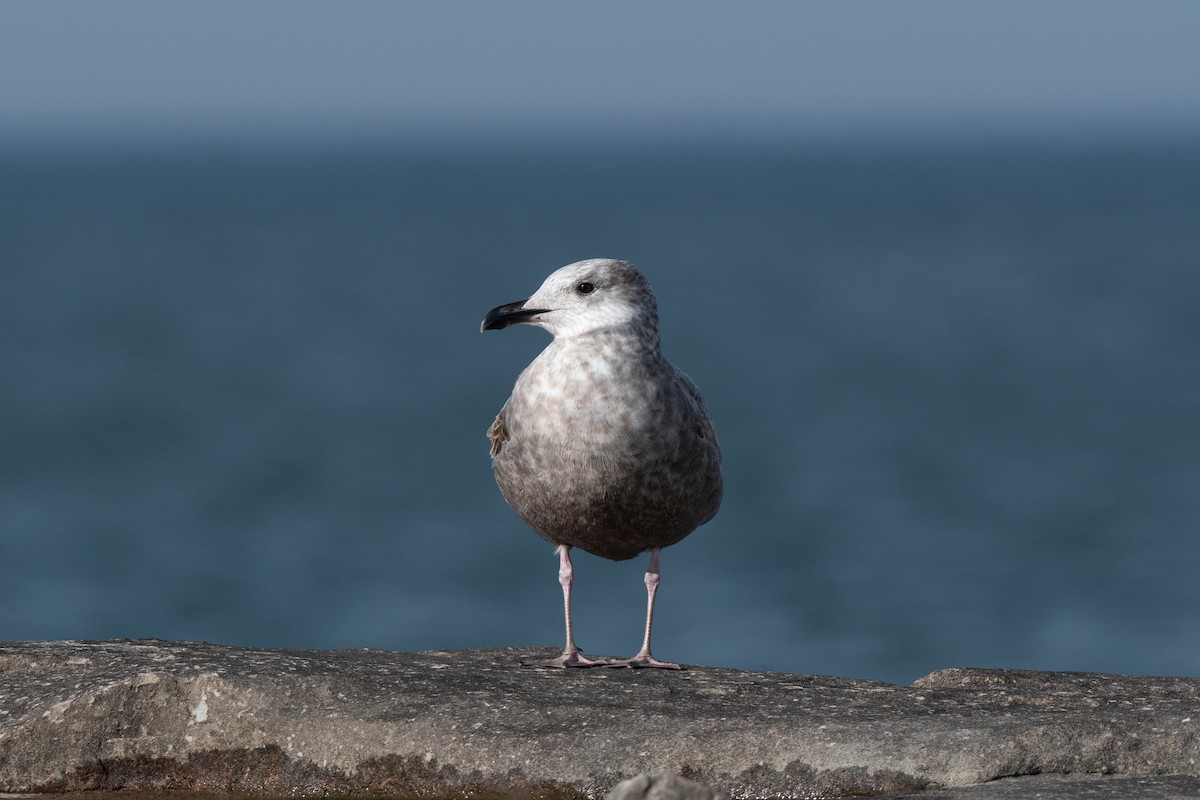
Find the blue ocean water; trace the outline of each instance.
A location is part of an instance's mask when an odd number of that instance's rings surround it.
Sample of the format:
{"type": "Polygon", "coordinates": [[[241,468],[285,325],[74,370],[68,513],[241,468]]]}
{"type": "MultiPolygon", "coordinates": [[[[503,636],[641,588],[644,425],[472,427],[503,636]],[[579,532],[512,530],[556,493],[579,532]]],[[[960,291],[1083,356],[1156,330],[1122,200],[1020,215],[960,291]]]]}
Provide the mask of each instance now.
{"type": "MultiPolygon", "coordinates": [[[[554,267],[596,255],[634,259],[650,276],[660,300],[665,353],[702,386],[725,449],[727,499],[717,519],[665,553],[654,649],[660,657],[695,663],[909,681],[938,667],[981,666],[1200,675],[1200,147],[737,148],[646,147],[590,151],[452,150],[0,155],[0,639],[157,637],[285,647],[445,648],[562,643],[555,555],[505,505],[491,479],[484,433],[519,372],[549,339],[527,327],[480,336],[479,321],[490,307],[528,295],[554,267]]],[[[644,560],[616,563],[578,555],[575,628],[586,651],[629,656],[641,641],[644,560]]]]}

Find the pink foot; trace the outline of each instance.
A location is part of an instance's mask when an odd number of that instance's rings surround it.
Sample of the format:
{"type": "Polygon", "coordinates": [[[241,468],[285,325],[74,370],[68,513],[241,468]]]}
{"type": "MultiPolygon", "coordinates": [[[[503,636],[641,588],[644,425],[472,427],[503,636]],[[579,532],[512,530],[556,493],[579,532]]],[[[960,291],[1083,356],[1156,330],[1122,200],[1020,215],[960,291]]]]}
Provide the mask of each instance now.
{"type": "Polygon", "coordinates": [[[606,666],[617,668],[627,667],[632,668],[654,668],[676,670],[685,670],[683,666],[674,663],[661,661],[648,654],[640,654],[631,658],[609,662],[606,666]]]}
{"type": "Polygon", "coordinates": [[[524,659],[520,662],[522,666],[557,668],[564,668],[572,667],[585,668],[597,666],[605,666],[609,664],[607,660],[590,659],[583,656],[580,650],[565,651],[557,657],[548,659],[524,659]]]}

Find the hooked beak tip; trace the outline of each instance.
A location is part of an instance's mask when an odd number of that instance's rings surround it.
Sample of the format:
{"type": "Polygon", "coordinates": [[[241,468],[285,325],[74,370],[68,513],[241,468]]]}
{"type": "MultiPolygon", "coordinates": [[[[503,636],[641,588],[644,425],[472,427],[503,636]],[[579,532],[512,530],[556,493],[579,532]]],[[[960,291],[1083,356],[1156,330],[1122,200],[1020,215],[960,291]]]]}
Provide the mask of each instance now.
{"type": "Polygon", "coordinates": [[[489,311],[483,320],[480,329],[482,333],[491,330],[501,330],[511,325],[535,322],[538,316],[545,313],[545,309],[529,309],[524,307],[527,301],[523,300],[499,306],[489,311]]]}

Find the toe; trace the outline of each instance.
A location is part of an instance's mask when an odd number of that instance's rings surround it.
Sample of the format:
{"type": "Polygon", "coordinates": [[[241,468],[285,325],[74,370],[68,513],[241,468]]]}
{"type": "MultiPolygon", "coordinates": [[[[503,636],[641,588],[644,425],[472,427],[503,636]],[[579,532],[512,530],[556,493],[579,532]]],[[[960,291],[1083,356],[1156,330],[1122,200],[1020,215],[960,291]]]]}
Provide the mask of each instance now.
{"type": "Polygon", "coordinates": [[[572,652],[565,652],[555,658],[545,659],[528,659],[520,661],[522,666],[553,668],[565,669],[569,667],[578,668],[586,668],[598,666],[605,666],[610,663],[606,660],[586,658],[579,650],[572,652]]]}
{"type": "Polygon", "coordinates": [[[675,663],[662,661],[648,655],[640,655],[632,658],[610,662],[607,666],[617,668],[626,667],[635,669],[646,668],[651,668],[675,670],[682,670],[685,668],[680,665],[675,663]]]}

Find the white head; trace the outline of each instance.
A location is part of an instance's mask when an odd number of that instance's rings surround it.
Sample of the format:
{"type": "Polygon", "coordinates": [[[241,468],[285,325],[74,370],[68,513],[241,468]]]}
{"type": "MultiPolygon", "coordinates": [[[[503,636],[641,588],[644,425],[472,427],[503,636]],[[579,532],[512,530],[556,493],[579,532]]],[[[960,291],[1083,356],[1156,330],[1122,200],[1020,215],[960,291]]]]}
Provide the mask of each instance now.
{"type": "Polygon", "coordinates": [[[498,330],[513,324],[532,324],[543,328],[556,337],[570,338],[605,330],[628,329],[632,332],[657,339],[657,305],[648,281],[632,263],[613,259],[591,259],[565,266],[551,274],[530,298],[494,308],[484,319],[481,330],[498,330]]]}

